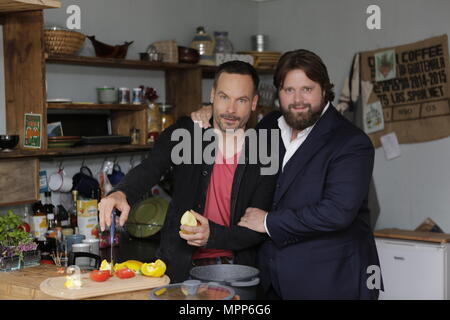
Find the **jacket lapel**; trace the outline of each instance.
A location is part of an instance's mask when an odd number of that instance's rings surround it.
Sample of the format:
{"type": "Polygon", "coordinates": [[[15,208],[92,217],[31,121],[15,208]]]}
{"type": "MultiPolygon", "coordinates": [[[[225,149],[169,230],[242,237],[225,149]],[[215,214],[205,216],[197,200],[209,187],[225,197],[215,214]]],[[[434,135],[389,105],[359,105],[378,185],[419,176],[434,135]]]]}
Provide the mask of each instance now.
{"type": "MultiPolygon", "coordinates": [[[[279,186],[275,195],[274,199],[277,203],[287,191],[289,187],[304,168],[307,163],[314,157],[314,155],[326,145],[331,136],[333,129],[338,125],[339,121],[338,113],[331,103],[328,109],[318,121],[306,139],[286,164],[283,171],[279,174],[278,184],[279,186]]],[[[285,155],[283,153],[283,157],[280,157],[280,163],[285,155]]],[[[281,162],[280,168],[281,170],[282,163],[281,162]]]]}

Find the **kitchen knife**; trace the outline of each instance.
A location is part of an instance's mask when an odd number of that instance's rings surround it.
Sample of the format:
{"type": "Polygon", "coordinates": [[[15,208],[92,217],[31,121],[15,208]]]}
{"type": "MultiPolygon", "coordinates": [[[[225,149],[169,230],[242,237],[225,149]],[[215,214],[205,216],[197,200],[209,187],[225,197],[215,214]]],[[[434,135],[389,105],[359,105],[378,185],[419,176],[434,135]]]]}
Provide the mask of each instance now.
{"type": "Polygon", "coordinates": [[[117,213],[116,209],[113,209],[112,212],[112,218],[110,228],[110,259],[111,273],[112,275],[114,263],[113,260],[113,248],[114,244],[115,232],[116,226],[115,228],[116,223],[116,219],[117,213]]]}

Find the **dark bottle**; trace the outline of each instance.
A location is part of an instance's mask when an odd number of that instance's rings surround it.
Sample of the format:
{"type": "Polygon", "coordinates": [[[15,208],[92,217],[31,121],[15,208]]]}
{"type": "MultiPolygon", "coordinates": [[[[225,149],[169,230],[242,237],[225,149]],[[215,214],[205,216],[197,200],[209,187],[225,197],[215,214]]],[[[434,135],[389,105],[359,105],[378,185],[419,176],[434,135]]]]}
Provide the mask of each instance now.
{"type": "Polygon", "coordinates": [[[41,201],[38,201],[32,205],[33,214],[36,216],[45,216],[46,214],[45,209],[41,201]]]}
{"type": "Polygon", "coordinates": [[[46,214],[54,214],[55,212],[55,208],[51,201],[51,192],[45,192],[45,200],[44,209],[46,214]]]}
{"type": "Polygon", "coordinates": [[[70,210],[69,209],[70,219],[70,224],[73,229],[74,229],[74,233],[77,234],[78,229],[77,218],[77,208],[78,192],[77,190],[73,190],[72,193],[72,206],[70,210]]]}

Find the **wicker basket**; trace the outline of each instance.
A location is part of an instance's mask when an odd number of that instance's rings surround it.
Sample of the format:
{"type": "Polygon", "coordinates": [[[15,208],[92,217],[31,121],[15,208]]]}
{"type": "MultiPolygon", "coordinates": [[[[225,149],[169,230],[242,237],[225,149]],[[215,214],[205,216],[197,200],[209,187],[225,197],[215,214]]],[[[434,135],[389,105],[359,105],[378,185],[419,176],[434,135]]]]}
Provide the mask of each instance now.
{"type": "Polygon", "coordinates": [[[156,49],[159,52],[163,53],[163,61],[165,62],[178,63],[178,47],[176,41],[172,40],[168,40],[170,41],[163,41],[155,42],[152,44],[156,49]]]}
{"type": "Polygon", "coordinates": [[[80,50],[85,40],[86,36],[83,34],[75,31],[69,30],[44,30],[44,35],[45,45],[46,51],[50,54],[64,54],[71,55],[75,53],[80,50]]]}

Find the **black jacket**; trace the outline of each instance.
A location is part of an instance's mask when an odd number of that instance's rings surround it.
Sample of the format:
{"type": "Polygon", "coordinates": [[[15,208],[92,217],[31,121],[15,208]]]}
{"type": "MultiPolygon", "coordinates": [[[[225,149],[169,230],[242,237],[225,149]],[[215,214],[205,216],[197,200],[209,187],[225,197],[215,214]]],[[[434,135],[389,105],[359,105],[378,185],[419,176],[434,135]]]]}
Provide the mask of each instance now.
{"type": "MultiPolygon", "coordinates": [[[[165,222],[161,232],[161,241],[156,255],[167,264],[167,273],[172,283],[184,281],[189,278],[189,272],[192,266],[192,254],[198,248],[189,245],[179,235],[181,217],[186,210],[192,209],[203,215],[205,205],[207,189],[209,184],[213,164],[206,164],[202,156],[198,164],[174,164],[171,158],[171,154],[174,147],[178,150],[180,141],[171,141],[171,136],[175,129],[183,129],[193,137],[200,132],[204,134],[213,132],[212,128],[206,129],[201,129],[193,123],[190,118],[184,117],[162,132],[148,156],[140,165],[132,169],[115,189],[123,191],[126,195],[128,201],[131,206],[142,200],[146,191],[159,182],[162,175],[169,167],[173,165],[174,183],[172,200],[169,206],[165,222]],[[194,134],[194,124],[196,128],[194,134]]],[[[241,156],[245,158],[245,163],[239,163],[236,170],[232,187],[230,228],[209,221],[210,231],[210,237],[205,248],[233,250],[235,264],[256,266],[256,254],[258,246],[266,238],[266,234],[259,233],[236,225],[248,207],[254,207],[269,211],[271,204],[277,175],[260,175],[261,165],[249,163],[248,152],[242,152],[241,156]]],[[[196,145],[193,139],[188,145],[191,149],[191,163],[196,157],[199,161],[199,153],[210,151],[209,144],[217,140],[213,134],[212,140],[200,142],[196,145]]],[[[246,141],[244,150],[248,150],[249,141],[246,141]]],[[[183,152],[179,154],[186,156],[183,152]]]]}

